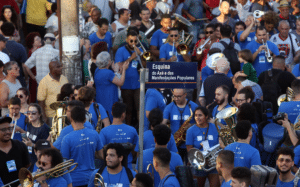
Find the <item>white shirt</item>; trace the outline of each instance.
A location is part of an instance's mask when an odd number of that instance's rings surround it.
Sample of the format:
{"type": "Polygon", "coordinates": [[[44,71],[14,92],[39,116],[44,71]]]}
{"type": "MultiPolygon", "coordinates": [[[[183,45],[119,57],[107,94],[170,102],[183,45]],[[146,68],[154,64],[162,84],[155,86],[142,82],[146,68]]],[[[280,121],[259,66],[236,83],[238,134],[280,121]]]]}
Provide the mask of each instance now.
{"type": "Polygon", "coordinates": [[[247,17],[250,13],[249,12],[251,6],[251,2],[248,0],[246,4],[244,6],[237,2],[239,1],[236,0],[235,1],[237,5],[237,9],[240,20],[244,22],[246,21],[247,17]]]}
{"type": "MultiPolygon", "coordinates": [[[[128,9],[129,9],[130,2],[128,1],[130,0],[109,0],[109,2],[114,2],[115,4],[116,11],[119,12],[117,11],[123,8],[128,9]]],[[[115,14],[114,18],[117,20],[119,19],[118,14],[115,14]]]]}
{"type": "Polygon", "coordinates": [[[108,20],[110,23],[111,21],[112,12],[109,6],[109,0],[90,0],[90,2],[98,7],[101,11],[102,16],[108,20]]]}
{"type": "Polygon", "coordinates": [[[284,56],[285,58],[285,63],[288,64],[292,64],[294,56],[293,57],[292,46],[295,54],[300,50],[300,44],[295,35],[291,33],[290,34],[292,38],[293,43],[293,47],[291,44],[291,40],[289,36],[288,37],[288,38],[283,41],[279,36],[279,32],[278,34],[274,34],[270,39],[270,41],[274,43],[278,47],[280,55],[284,56]]]}
{"type": "Polygon", "coordinates": [[[0,51],[0,60],[5,64],[10,61],[10,58],[7,54],[0,51]]]}
{"type": "Polygon", "coordinates": [[[48,19],[46,24],[45,27],[46,28],[50,28],[48,27],[53,26],[57,31],[58,29],[58,18],[54,12],[48,19]]]}

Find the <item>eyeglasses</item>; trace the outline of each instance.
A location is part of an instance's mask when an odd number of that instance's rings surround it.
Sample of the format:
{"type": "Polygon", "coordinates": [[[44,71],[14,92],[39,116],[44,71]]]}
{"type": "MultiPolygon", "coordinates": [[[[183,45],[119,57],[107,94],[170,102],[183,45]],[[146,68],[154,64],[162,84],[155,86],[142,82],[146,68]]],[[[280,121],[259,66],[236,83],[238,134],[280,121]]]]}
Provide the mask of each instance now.
{"type": "Polygon", "coordinates": [[[236,99],[236,101],[237,103],[245,101],[247,99],[236,99]]]}
{"type": "Polygon", "coordinates": [[[205,34],[213,34],[214,31],[205,31],[205,34]]]}
{"type": "Polygon", "coordinates": [[[130,43],[134,43],[132,42],[137,43],[139,42],[136,40],[130,40],[130,43]]]}
{"type": "Polygon", "coordinates": [[[49,164],[45,162],[38,161],[38,164],[44,166],[44,167],[49,164]]]}
{"type": "Polygon", "coordinates": [[[21,99],[25,96],[16,94],[15,97],[17,97],[21,99]]]}
{"type": "Polygon", "coordinates": [[[293,161],[290,159],[284,159],[282,158],[277,160],[282,163],[282,162],[286,161],[284,162],[289,163],[293,161]]]}
{"type": "Polygon", "coordinates": [[[180,96],[177,96],[173,95],[172,98],[177,98],[177,99],[181,98],[184,94],[180,96]]]}
{"type": "Polygon", "coordinates": [[[178,34],[173,34],[175,35],[170,35],[170,37],[178,37],[178,34]]]}
{"type": "Polygon", "coordinates": [[[39,112],[35,111],[28,111],[27,114],[30,115],[35,115],[39,112]]]}
{"type": "Polygon", "coordinates": [[[11,131],[9,132],[13,131],[14,127],[7,127],[9,128],[4,128],[0,129],[0,132],[1,130],[4,134],[6,131],[11,131]]]}
{"type": "Polygon", "coordinates": [[[12,8],[12,6],[10,5],[4,5],[3,8],[12,8]]]}

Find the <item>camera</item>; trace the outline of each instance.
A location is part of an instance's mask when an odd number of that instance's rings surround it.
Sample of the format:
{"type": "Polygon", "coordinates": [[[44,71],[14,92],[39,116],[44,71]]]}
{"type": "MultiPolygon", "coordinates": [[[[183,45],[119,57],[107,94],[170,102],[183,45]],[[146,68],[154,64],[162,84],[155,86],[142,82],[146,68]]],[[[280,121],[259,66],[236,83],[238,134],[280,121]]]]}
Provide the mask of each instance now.
{"type": "Polygon", "coordinates": [[[273,122],[278,124],[279,119],[280,120],[284,120],[285,114],[286,113],[279,112],[277,115],[273,116],[273,122]]]}

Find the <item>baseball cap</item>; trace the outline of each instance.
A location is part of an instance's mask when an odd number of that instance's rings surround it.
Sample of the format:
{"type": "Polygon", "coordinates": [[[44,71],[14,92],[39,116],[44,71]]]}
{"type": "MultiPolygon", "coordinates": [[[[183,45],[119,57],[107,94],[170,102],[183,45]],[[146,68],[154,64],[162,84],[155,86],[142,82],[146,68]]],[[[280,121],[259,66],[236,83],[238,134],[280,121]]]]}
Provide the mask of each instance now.
{"type": "Polygon", "coordinates": [[[1,117],[0,120],[0,124],[2,124],[6,122],[9,123],[11,123],[12,119],[13,118],[9,117],[5,116],[6,117],[1,117]]]}
{"type": "Polygon", "coordinates": [[[0,41],[3,41],[5,42],[9,39],[6,38],[1,34],[0,35],[0,41]]]}
{"type": "Polygon", "coordinates": [[[48,39],[48,38],[52,41],[54,41],[56,39],[54,34],[52,33],[47,33],[44,37],[44,39],[48,39]]]}
{"type": "Polygon", "coordinates": [[[50,142],[44,139],[41,139],[37,141],[35,145],[35,150],[41,150],[49,148],[51,148],[51,146],[50,142]]]}

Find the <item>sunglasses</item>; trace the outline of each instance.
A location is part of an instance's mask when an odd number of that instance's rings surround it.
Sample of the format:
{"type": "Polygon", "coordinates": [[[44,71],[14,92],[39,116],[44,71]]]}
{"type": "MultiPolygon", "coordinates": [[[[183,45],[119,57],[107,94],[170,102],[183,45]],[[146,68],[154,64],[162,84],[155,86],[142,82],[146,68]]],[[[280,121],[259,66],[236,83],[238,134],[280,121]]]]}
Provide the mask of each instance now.
{"type": "Polygon", "coordinates": [[[214,31],[205,31],[205,34],[213,34],[214,31]]]}
{"type": "Polygon", "coordinates": [[[49,165],[45,162],[38,161],[38,164],[43,166],[46,167],[44,166],[49,165]]]}
{"type": "Polygon", "coordinates": [[[130,40],[130,43],[138,43],[138,41],[136,40],[130,40]]]}
{"type": "Polygon", "coordinates": [[[289,163],[293,161],[290,159],[284,159],[282,158],[277,160],[282,163],[282,162],[286,161],[284,162],[289,163]]]}
{"type": "Polygon", "coordinates": [[[9,132],[13,131],[14,127],[7,127],[9,128],[4,128],[0,129],[0,132],[1,130],[4,134],[6,131],[11,131],[9,132]]]}
{"type": "Polygon", "coordinates": [[[35,111],[28,111],[27,114],[30,115],[35,115],[39,112],[35,111]]]}
{"type": "Polygon", "coordinates": [[[178,34],[173,34],[175,35],[170,35],[170,37],[178,37],[178,34]]]}
{"type": "Polygon", "coordinates": [[[21,99],[25,97],[22,95],[15,94],[17,95],[14,96],[21,99]]]}

